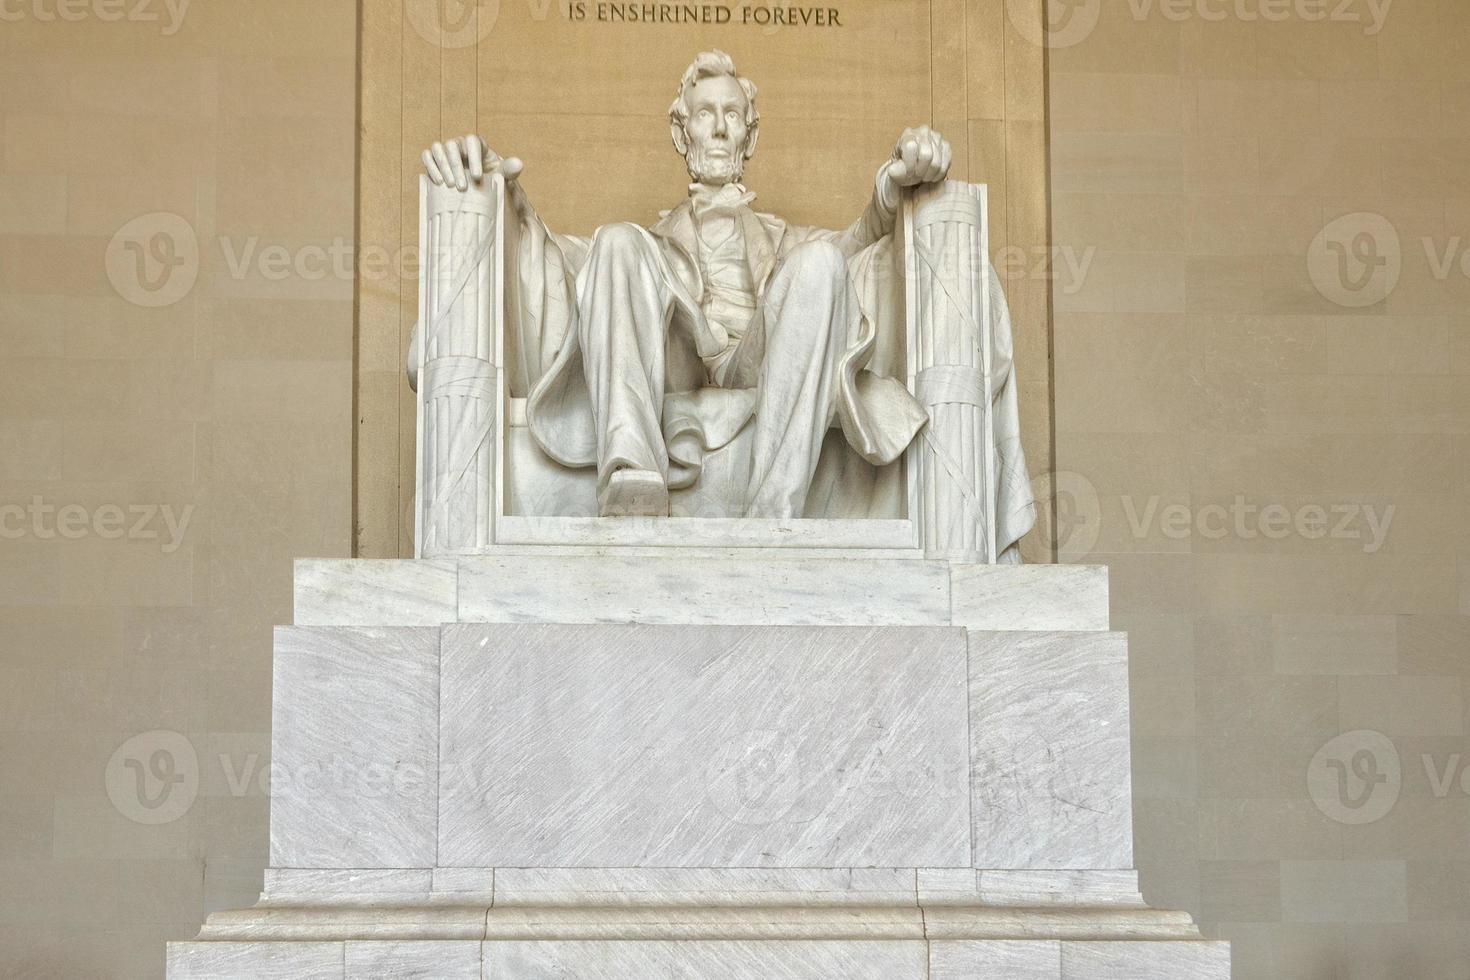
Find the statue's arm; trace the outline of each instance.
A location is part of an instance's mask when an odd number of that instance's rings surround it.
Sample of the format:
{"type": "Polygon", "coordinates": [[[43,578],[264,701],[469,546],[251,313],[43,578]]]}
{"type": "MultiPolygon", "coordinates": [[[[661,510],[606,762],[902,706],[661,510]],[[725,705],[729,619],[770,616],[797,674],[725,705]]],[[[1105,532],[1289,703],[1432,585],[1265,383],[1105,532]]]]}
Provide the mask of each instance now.
{"type": "Polygon", "coordinates": [[[891,164],[889,160],[877,172],[873,195],[861,216],[848,228],[839,232],[814,230],[806,237],[831,241],[846,256],[851,257],[894,231],[899,201],[899,189],[888,174],[891,164]]]}
{"type": "Polygon", "coordinates": [[[514,220],[514,230],[523,237],[529,229],[534,229],[561,249],[580,268],[581,260],[591,245],[591,237],[566,234],[552,231],[536,210],[523,186],[518,183],[507,183],[508,198],[514,220]]]}

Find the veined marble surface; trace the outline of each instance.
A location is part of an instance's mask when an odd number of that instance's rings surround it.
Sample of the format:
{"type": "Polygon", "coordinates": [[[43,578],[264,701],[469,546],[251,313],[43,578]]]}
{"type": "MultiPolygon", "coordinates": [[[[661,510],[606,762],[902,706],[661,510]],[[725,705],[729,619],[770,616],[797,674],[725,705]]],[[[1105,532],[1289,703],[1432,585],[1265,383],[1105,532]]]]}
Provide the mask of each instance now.
{"type": "Polygon", "coordinates": [[[389,559],[351,560],[300,559],[295,563],[294,586],[294,621],[296,626],[436,626],[457,619],[458,565],[452,560],[399,560],[389,559]]]}
{"type": "Polygon", "coordinates": [[[1110,624],[1108,570],[1105,566],[1069,565],[957,565],[950,566],[953,623],[975,629],[999,631],[1049,630],[1108,630],[1110,624]]]}
{"type": "Polygon", "coordinates": [[[363,906],[390,903],[413,905],[487,904],[499,908],[787,907],[936,908],[948,906],[1008,908],[1137,909],[1146,907],[1139,893],[1137,872],[1130,870],[1081,870],[1027,871],[954,868],[502,868],[439,867],[432,869],[368,870],[267,869],[262,906],[287,908],[336,900],[363,906]]]}
{"type": "Polygon", "coordinates": [[[985,869],[1130,869],[1133,865],[1127,650],[1124,634],[1064,632],[1002,633],[976,631],[969,633],[975,865],[985,869]]]}
{"type": "Polygon", "coordinates": [[[1067,942],[945,941],[932,944],[930,980],[1228,980],[1230,973],[1229,944],[1216,942],[1067,942]]]}
{"type": "Polygon", "coordinates": [[[1130,870],[1011,870],[917,869],[916,882],[920,904],[928,906],[961,905],[985,905],[1003,907],[1125,908],[1146,908],[1139,889],[1137,872],[1130,870]]]}
{"type": "Polygon", "coordinates": [[[169,944],[168,965],[169,980],[504,980],[627,980],[671,976],[685,980],[1010,980],[1230,980],[1229,944],[1203,941],[1109,941],[1034,939],[927,939],[918,932],[907,939],[739,939],[695,938],[680,940],[605,939],[397,940],[318,942],[194,942],[169,944]]]}
{"type": "Polygon", "coordinates": [[[303,942],[281,943],[255,942],[197,942],[168,944],[166,974],[169,980],[320,980],[345,980],[344,945],[339,942],[303,942]]]}
{"type": "Polygon", "coordinates": [[[258,941],[267,942],[392,940],[413,941],[550,941],[573,940],[680,941],[693,939],[764,940],[802,939],[840,941],[891,939],[1126,941],[1199,941],[1199,933],[1188,914],[1140,908],[1063,908],[938,905],[868,905],[715,904],[692,897],[667,905],[494,905],[486,895],[426,895],[344,896],[329,904],[311,896],[302,901],[286,897],[263,901],[251,909],[213,913],[198,938],[208,942],[258,941]]]}
{"type": "Polygon", "coordinates": [[[264,873],[264,893],[294,895],[362,895],[411,894],[430,891],[432,887],[432,871],[427,868],[395,869],[353,869],[267,868],[264,873]]]}
{"type": "Polygon", "coordinates": [[[847,554],[677,548],[618,549],[615,555],[595,548],[508,548],[489,556],[428,561],[372,560],[300,560],[296,566],[296,625],[423,626],[462,622],[620,623],[798,625],[950,625],[994,631],[1091,631],[1108,629],[1108,581],[1105,567],[1073,565],[967,565],[858,552],[847,554]]]}
{"type": "Polygon", "coordinates": [[[495,894],[497,886],[497,873],[495,869],[479,868],[438,867],[432,870],[431,889],[434,893],[454,894],[495,894]]]}
{"type": "Polygon", "coordinates": [[[1062,944],[1062,980],[1222,980],[1230,976],[1230,954],[1228,943],[1077,942],[1062,944]]]}
{"type": "Polygon", "coordinates": [[[528,868],[505,868],[496,872],[495,903],[497,907],[600,906],[654,907],[687,905],[720,906],[912,906],[915,901],[916,874],[913,869],[885,868],[802,869],[528,868]]]}
{"type": "Polygon", "coordinates": [[[564,626],[484,625],[447,626],[443,643],[442,759],[446,774],[439,817],[440,863],[451,867],[780,867],[791,868],[965,866],[970,863],[965,634],[947,628],[564,626]]]}
{"type": "Polygon", "coordinates": [[[950,599],[945,565],[934,562],[904,562],[901,570],[890,563],[865,560],[829,561],[819,568],[804,561],[687,561],[675,559],[615,558],[506,559],[480,558],[460,560],[459,609],[461,621],[553,623],[734,624],[937,624],[948,619],[950,599]]]}
{"type": "Polygon", "coordinates": [[[624,980],[659,977],[694,977],[727,980],[894,980],[924,977],[927,957],[923,943],[892,941],[838,943],[789,941],[781,942],[705,941],[661,944],[608,942],[584,943],[502,943],[487,945],[487,976],[526,980],[624,980]]]}
{"type": "MultiPolygon", "coordinates": [[[[277,635],[275,761],[279,774],[272,811],[272,893],[417,891],[427,873],[435,890],[558,889],[555,869],[924,868],[937,890],[979,904],[1137,905],[1135,884],[1101,877],[1102,872],[1132,873],[1125,642],[1120,634],[1097,632],[988,632],[935,626],[814,627],[456,624],[440,628],[294,627],[277,635]],[[492,868],[535,869],[494,882],[492,868]],[[944,878],[945,869],[980,869],[982,875],[944,878]]],[[[614,891],[659,893],[659,883],[628,878],[614,891]]]]}
{"type": "Polygon", "coordinates": [[[1057,941],[944,941],[931,944],[929,980],[1061,980],[1061,943],[1057,941]]]}
{"type": "MultiPolygon", "coordinates": [[[[600,978],[616,976],[782,977],[1228,980],[1228,945],[1202,942],[1188,915],[1143,908],[1131,863],[1125,638],[1106,631],[1106,570],[1081,567],[980,567],[881,557],[622,554],[617,561],[575,551],[419,562],[308,562],[299,566],[298,613],[317,626],[281,629],[277,637],[274,758],[284,777],[272,802],[273,862],[259,906],[212,915],[198,941],[171,946],[168,973],[175,980],[293,977],[600,978]],[[646,606],[684,625],[462,623],[474,563],[506,579],[538,582],[493,615],[518,618],[558,583],[579,594],[598,565],[611,583],[590,620],[608,615],[620,594],[653,593],[646,606]],[[847,625],[745,625],[705,621],[737,613],[776,620],[830,619],[847,625]],[[833,564],[850,572],[863,561],[867,579],[824,575],[833,564]]],[[[555,595],[545,605],[566,615],[572,604],[555,595]]]]}
{"type": "Polygon", "coordinates": [[[324,628],[280,627],[276,634],[273,681],[271,864],[278,868],[402,869],[432,867],[436,862],[435,822],[438,791],[439,630],[431,628],[324,628]]]}
{"type": "Polygon", "coordinates": [[[407,941],[345,942],[343,952],[344,980],[482,980],[482,943],[474,941],[419,942],[407,941]]]}

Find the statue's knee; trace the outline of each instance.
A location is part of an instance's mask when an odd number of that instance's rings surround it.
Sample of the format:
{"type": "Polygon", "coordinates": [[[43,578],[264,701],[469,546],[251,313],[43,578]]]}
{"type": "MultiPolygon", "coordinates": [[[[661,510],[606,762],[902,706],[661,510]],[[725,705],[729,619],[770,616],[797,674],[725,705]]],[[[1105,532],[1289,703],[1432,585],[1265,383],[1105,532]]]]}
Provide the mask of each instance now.
{"type": "Polygon", "coordinates": [[[593,253],[603,257],[623,259],[636,258],[642,255],[647,246],[642,229],[631,223],[620,222],[603,226],[595,232],[591,248],[593,253]]]}
{"type": "Polygon", "coordinates": [[[808,241],[795,246],[788,255],[787,262],[796,273],[831,278],[845,277],[847,269],[845,256],[836,245],[826,241],[808,241]]]}

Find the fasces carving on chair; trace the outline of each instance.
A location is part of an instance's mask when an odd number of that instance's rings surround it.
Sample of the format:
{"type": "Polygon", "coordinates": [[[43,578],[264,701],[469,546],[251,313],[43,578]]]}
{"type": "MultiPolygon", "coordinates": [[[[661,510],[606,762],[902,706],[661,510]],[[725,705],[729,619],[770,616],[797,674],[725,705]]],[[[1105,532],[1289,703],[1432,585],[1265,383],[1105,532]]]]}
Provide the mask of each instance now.
{"type": "MultiPolygon", "coordinates": [[[[671,134],[692,178],[685,200],[649,228],[623,223],[604,226],[588,238],[559,234],[546,227],[517,181],[523,163],[497,155],[477,135],[436,144],[424,152],[421,311],[408,366],[420,390],[418,540],[420,554],[465,553],[516,539],[525,518],[587,522],[613,518],[706,518],[753,523],[734,532],[750,547],[754,527],[767,527],[787,545],[795,535],[816,546],[906,547],[959,561],[1014,560],[1015,542],[1031,525],[1032,504],[1018,434],[1008,315],[985,251],[984,189],[947,183],[951,145],[927,126],[905,130],[876,175],[872,197],[860,217],[842,232],[803,227],[759,211],[741,177],[761,134],[755,87],[721,51],[700,53],[684,74],[669,112],[671,134]],[[844,524],[879,521],[873,541],[844,524]]],[[[543,543],[576,542],[557,529],[543,543]]]]}

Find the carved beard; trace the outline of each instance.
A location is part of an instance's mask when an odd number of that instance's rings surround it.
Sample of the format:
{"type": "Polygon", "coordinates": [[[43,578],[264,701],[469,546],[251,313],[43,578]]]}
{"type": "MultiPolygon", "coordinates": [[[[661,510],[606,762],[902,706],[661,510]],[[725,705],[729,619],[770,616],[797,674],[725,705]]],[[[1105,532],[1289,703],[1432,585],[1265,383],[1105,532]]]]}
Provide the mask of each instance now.
{"type": "Polygon", "coordinates": [[[741,180],[745,163],[745,156],[741,150],[731,147],[731,155],[726,157],[707,159],[704,146],[697,145],[691,141],[685,157],[687,169],[692,179],[697,182],[713,186],[719,186],[741,180]]]}

